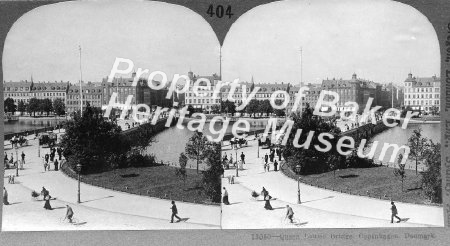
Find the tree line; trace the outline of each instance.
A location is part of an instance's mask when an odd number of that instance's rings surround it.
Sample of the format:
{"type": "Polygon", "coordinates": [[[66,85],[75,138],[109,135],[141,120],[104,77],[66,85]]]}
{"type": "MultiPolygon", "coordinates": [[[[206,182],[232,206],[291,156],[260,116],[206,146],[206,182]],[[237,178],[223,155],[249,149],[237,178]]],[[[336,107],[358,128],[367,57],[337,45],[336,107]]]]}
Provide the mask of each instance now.
{"type": "Polygon", "coordinates": [[[41,114],[46,113],[47,117],[51,112],[59,116],[65,114],[65,104],[63,100],[59,98],[52,100],[48,98],[42,99],[35,98],[31,98],[28,103],[27,103],[22,100],[18,101],[17,106],[12,98],[8,98],[4,100],[4,112],[9,112],[13,113],[19,112],[21,116],[25,113],[27,113],[31,116],[35,117],[37,112],[41,114]]]}
{"type": "MultiPolygon", "coordinates": [[[[264,100],[260,100],[252,99],[243,110],[240,111],[236,110],[236,106],[234,102],[226,100],[221,102],[220,109],[220,113],[231,114],[233,117],[235,113],[245,113],[252,117],[256,117],[257,115],[262,116],[268,116],[273,114],[280,117],[285,116],[285,109],[274,109],[270,102],[268,99],[264,100]]],[[[284,102],[278,99],[274,101],[276,105],[280,105],[284,102]]]]}

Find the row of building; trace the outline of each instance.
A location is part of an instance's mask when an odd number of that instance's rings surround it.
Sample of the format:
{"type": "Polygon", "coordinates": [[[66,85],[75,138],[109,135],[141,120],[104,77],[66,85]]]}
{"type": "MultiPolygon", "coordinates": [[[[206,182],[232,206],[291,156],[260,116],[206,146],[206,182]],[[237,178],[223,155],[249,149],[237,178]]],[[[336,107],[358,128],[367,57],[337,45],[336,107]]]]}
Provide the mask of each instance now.
{"type": "MultiPolygon", "coordinates": [[[[189,71],[188,76],[190,80],[189,92],[181,94],[173,94],[171,99],[166,98],[169,89],[167,84],[163,89],[155,90],[149,87],[147,79],[139,79],[136,86],[132,86],[136,73],[132,74],[131,78],[113,78],[111,83],[106,76],[101,82],[90,82],[82,84],[80,94],[80,86],[65,82],[35,82],[31,81],[11,82],[3,82],[3,88],[4,98],[12,98],[17,104],[20,100],[27,102],[34,97],[39,99],[48,98],[53,100],[57,98],[64,100],[66,106],[66,110],[69,114],[80,109],[80,95],[84,106],[88,101],[91,106],[105,108],[109,103],[113,93],[117,93],[116,105],[125,104],[128,95],[133,95],[131,105],[146,104],[152,107],[158,106],[169,107],[176,101],[181,105],[190,105],[195,108],[200,108],[205,112],[209,112],[223,101],[228,100],[231,88],[229,85],[222,87],[217,98],[212,97],[217,84],[220,80],[220,76],[214,74],[210,76],[199,76],[189,71]],[[194,94],[193,86],[199,80],[198,92],[203,95],[194,94]],[[200,79],[210,82],[199,82],[200,79]]],[[[369,98],[373,98],[371,106],[381,106],[387,108],[393,107],[397,108],[410,106],[413,110],[427,111],[440,111],[440,78],[435,76],[427,78],[416,78],[410,73],[404,82],[404,87],[397,86],[392,84],[382,84],[359,78],[354,73],[350,79],[324,79],[321,84],[305,84],[310,89],[305,91],[305,95],[302,99],[299,107],[305,107],[307,103],[314,108],[321,92],[325,90],[336,92],[340,99],[337,104],[338,111],[354,111],[353,105],[346,105],[347,102],[356,102],[360,111],[364,110],[369,98]]],[[[255,86],[260,87],[254,98],[258,100],[269,100],[275,91],[285,91],[290,99],[286,109],[288,114],[293,108],[296,94],[301,86],[288,83],[255,83],[253,79],[249,82],[242,82],[236,89],[232,97],[236,104],[242,104],[244,84],[247,97],[255,86]]],[[[277,99],[284,100],[284,94],[277,94],[277,99]]],[[[159,85],[159,81],[151,81],[155,86],[159,85]]],[[[328,101],[333,98],[324,98],[328,101]]]]}

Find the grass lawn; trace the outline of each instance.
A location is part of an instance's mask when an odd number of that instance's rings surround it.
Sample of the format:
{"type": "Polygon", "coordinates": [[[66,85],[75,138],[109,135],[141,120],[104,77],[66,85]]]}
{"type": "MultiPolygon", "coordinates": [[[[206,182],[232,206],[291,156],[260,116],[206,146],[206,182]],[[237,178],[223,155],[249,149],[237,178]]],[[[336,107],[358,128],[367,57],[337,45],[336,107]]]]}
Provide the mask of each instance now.
{"type": "Polygon", "coordinates": [[[157,166],[155,167],[131,168],[121,169],[95,174],[83,175],[82,182],[107,188],[135,194],[179,201],[183,201],[196,203],[211,204],[210,199],[205,195],[201,180],[203,176],[201,173],[197,174],[195,170],[187,169],[187,176],[185,184],[183,180],[175,175],[176,168],[167,166],[157,166]]]}
{"type": "MultiPolygon", "coordinates": [[[[394,201],[408,202],[406,203],[430,204],[421,187],[421,174],[416,175],[414,170],[406,170],[406,177],[404,181],[404,190],[402,191],[400,178],[393,175],[393,168],[386,167],[361,168],[353,168],[337,170],[334,177],[333,172],[329,172],[320,174],[306,175],[301,175],[301,182],[312,185],[328,189],[353,194],[391,200],[391,196],[394,201]]],[[[292,178],[297,177],[289,168],[282,171],[288,176],[292,178]]]]}

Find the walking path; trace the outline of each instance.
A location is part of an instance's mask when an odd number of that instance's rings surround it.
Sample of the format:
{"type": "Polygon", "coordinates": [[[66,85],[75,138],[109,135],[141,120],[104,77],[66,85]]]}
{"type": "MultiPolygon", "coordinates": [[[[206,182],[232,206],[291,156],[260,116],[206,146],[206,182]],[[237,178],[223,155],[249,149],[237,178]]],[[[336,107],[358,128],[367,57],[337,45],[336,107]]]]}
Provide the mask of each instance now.
{"type": "MultiPolygon", "coordinates": [[[[37,141],[29,137],[31,145],[19,148],[19,158],[22,151],[26,154],[26,163],[23,170],[19,170],[19,177],[15,178],[16,184],[8,184],[7,179],[8,175],[17,173],[15,169],[6,169],[4,175],[4,184],[9,194],[9,201],[11,205],[3,206],[3,215],[2,230],[29,230],[33,231],[52,230],[106,230],[110,229],[121,230],[176,229],[220,229],[220,206],[212,206],[179,202],[176,202],[180,217],[188,221],[170,224],[171,208],[170,200],[166,200],[129,194],[97,187],[81,183],[81,204],[77,204],[77,181],[68,177],[60,171],[52,171],[44,172],[42,157],[49,152],[49,148],[41,148],[41,158],[37,157],[37,141]],[[57,199],[50,202],[55,209],[47,211],[43,208],[44,202],[31,199],[31,191],[34,190],[40,194],[43,185],[49,191],[51,196],[57,199]],[[65,216],[65,204],[72,204],[75,216],[83,224],[77,226],[59,221],[65,216]]],[[[6,145],[5,150],[9,156],[11,152],[15,154],[11,147],[6,145]]]]}
{"type": "MultiPolygon", "coordinates": [[[[235,177],[235,184],[229,184],[227,176],[236,175],[236,169],[226,170],[222,182],[223,186],[228,190],[231,205],[222,205],[222,228],[227,229],[252,228],[250,229],[268,228],[314,227],[327,228],[391,227],[444,226],[443,208],[439,207],[400,203],[395,202],[401,218],[410,218],[407,222],[390,224],[391,213],[390,208],[390,201],[345,194],[310,186],[305,184],[300,185],[302,204],[297,204],[297,182],[287,177],[280,171],[274,173],[272,164],[268,173],[264,171],[262,159],[257,157],[257,141],[249,141],[249,146],[238,149],[238,158],[244,151],[246,162],[243,171],[239,171],[239,177],[235,177]],[[275,198],[271,203],[274,210],[265,210],[262,196],[255,199],[250,196],[252,191],[260,192],[263,186],[268,190],[270,195],[275,198]],[[300,224],[290,224],[284,220],[286,212],[286,203],[292,207],[295,213],[294,217],[300,220],[300,224]]],[[[232,154],[235,159],[235,152],[229,145],[222,148],[222,153],[232,154]]],[[[267,154],[269,149],[260,149],[260,158],[267,154]]]]}

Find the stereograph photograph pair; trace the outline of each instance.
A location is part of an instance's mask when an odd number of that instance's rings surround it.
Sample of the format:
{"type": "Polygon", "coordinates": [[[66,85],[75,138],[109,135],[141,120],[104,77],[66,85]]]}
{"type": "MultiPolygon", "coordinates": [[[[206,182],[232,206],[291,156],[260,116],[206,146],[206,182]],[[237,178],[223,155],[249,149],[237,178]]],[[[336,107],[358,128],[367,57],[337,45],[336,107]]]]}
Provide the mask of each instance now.
{"type": "MultiPolygon", "coordinates": [[[[417,228],[400,238],[422,242],[431,238],[428,228],[445,228],[445,165],[441,165],[448,144],[444,139],[446,108],[445,37],[447,16],[441,16],[437,6],[447,9],[448,4],[435,2],[433,8],[420,9],[418,4],[384,0],[291,0],[252,2],[205,2],[116,0],[1,3],[3,52],[2,56],[4,169],[1,229],[6,235],[10,232],[183,230],[266,229],[282,229],[299,235],[279,238],[297,240],[331,236],[301,234],[304,228],[389,228],[391,233],[396,230],[417,228]]],[[[353,239],[385,240],[382,234],[371,234],[369,230],[353,239]]],[[[275,240],[271,237],[253,235],[249,241],[275,240]]]]}

